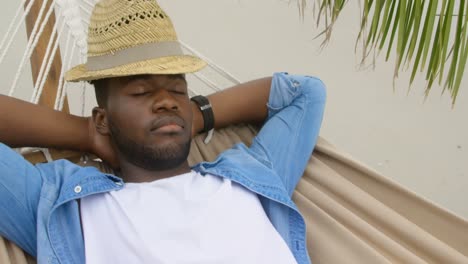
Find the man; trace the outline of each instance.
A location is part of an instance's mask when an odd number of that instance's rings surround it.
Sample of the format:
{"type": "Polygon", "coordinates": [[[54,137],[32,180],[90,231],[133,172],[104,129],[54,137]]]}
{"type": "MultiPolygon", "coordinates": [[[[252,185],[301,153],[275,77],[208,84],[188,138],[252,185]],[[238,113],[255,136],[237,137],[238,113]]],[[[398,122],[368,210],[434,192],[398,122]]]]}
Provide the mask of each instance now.
{"type": "Polygon", "coordinates": [[[201,69],[205,64],[200,59],[182,54],[170,19],[153,0],[102,0],[96,6],[91,17],[88,40],[88,62],[73,69],[66,75],[69,81],[91,81],[95,86],[98,105],[94,110],[92,118],[78,118],[0,95],[0,141],[11,147],[26,146],[58,147],[93,152],[117,167],[116,175],[103,174],[94,168],[83,168],[64,160],[33,166],[5,145],[0,144],[0,234],[14,242],[42,263],[309,263],[305,242],[305,223],[291,197],[316,142],[324,109],[325,93],[323,84],[315,78],[278,73],[272,77],[246,83],[203,98],[189,100],[185,74],[201,69]],[[265,123],[249,148],[240,144],[223,153],[213,162],[203,162],[190,169],[187,160],[192,135],[239,122],[265,123]]]}

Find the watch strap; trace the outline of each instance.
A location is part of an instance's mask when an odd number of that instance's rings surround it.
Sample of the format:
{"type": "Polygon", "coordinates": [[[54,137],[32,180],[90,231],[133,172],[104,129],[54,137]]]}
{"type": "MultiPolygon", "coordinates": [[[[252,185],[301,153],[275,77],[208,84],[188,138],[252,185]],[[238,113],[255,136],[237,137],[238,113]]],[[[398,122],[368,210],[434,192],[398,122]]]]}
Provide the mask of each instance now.
{"type": "Polygon", "coordinates": [[[214,114],[212,108],[212,107],[207,97],[200,95],[199,95],[192,97],[190,100],[195,102],[199,108],[202,114],[204,122],[204,127],[202,131],[203,132],[207,132],[211,131],[214,127],[215,122],[214,118],[214,114]]]}

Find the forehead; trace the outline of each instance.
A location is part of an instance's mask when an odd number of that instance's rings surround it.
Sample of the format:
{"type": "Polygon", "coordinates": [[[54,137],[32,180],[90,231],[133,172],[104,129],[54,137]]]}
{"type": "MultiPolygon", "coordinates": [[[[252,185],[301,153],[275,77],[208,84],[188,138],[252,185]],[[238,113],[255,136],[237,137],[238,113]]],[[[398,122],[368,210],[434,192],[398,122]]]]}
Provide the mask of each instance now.
{"type": "Polygon", "coordinates": [[[134,75],[121,77],[109,78],[110,83],[115,84],[125,85],[134,81],[140,80],[144,81],[148,81],[161,82],[172,80],[182,80],[186,83],[185,75],[183,74],[158,75],[156,74],[143,74],[141,75],[134,75]]]}

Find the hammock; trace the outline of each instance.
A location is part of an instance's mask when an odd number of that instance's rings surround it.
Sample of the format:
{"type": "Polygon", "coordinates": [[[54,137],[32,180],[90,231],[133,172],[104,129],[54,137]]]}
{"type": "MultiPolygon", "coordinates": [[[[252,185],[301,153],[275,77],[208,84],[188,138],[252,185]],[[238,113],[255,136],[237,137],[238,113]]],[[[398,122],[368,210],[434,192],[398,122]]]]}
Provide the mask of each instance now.
{"type": "MultiPolygon", "coordinates": [[[[319,138],[317,145],[302,178],[297,187],[293,197],[304,217],[307,225],[307,244],[312,263],[468,263],[468,222],[425,200],[365,166],[343,152],[338,150],[323,138],[319,138]]],[[[29,41],[17,75],[13,80],[9,95],[14,95],[19,76],[28,58],[41,53],[40,49],[35,48],[40,41],[41,34],[46,34],[42,38],[44,43],[39,65],[32,64],[35,87],[30,101],[45,104],[53,108],[67,110],[66,93],[68,84],[63,83],[63,72],[70,67],[74,60],[82,61],[85,54],[86,17],[93,4],[88,0],[38,0],[27,3],[23,11],[24,0],[19,7],[12,25],[0,45],[0,63],[1,63],[15,34],[17,23],[23,23],[25,17],[31,15],[35,18],[29,27],[29,41]],[[60,62],[55,78],[51,78],[50,67],[56,67],[60,62]],[[49,24],[40,22],[44,16],[50,16],[49,24]],[[56,53],[65,50],[57,59],[56,53]],[[47,37],[47,27],[51,29],[47,37]],[[57,83],[48,83],[55,79],[57,83]]],[[[191,165],[204,160],[213,160],[221,152],[236,143],[243,142],[249,145],[256,132],[255,128],[245,125],[239,125],[216,131],[209,144],[204,143],[204,135],[199,135],[193,140],[189,161],[191,165]]],[[[198,79],[198,88],[192,93],[203,93],[216,90],[222,81],[234,83],[238,81],[215,64],[207,60],[211,68],[193,76],[198,79]]],[[[22,150],[26,158],[34,163],[66,158],[84,165],[105,169],[102,164],[91,159],[83,160],[78,153],[66,151],[43,150],[39,151],[22,150]]],[[[0,263],[10,264],[36,263],[33,259],[12,243],[0,237],[0,263]]],[[[186,45],[187,52],[197,53],[186,45]]],[[[80,84],[84,92],[86,84],[80,84]]],[[[86,104],[82,103],[82,113],[86,104]]]]}

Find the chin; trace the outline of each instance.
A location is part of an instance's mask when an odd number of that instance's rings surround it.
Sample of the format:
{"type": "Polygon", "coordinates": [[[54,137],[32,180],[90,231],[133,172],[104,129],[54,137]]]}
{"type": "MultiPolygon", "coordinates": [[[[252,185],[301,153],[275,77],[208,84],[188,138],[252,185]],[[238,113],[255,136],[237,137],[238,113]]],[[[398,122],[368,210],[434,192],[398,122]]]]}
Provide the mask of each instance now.
{"type": "Polygon", "coordinates": [[[180,143],[174,141],[156,144],[152,146],[147,146],[140,148],[138,152],[133,152],[132,155],[126,155],[128,160],[135,165],[144,169],[151,171],[158,171],[165,170],[174,169],[182,165],[186,161],[190,151],[191,140],[189,139],[184,142],[180,143]]]}
{"type": "Polygon", "coordinates": [[[178,159],[183,158],[187,158],[186,154],[185,145],[187,144],[181,144],[173,142],[165,142],[167,143],[160,144],[156,146],[155,147],[154,155],[152,156],[156,156],[160,158],[158,159],[165,160],[178,159]]]}
{"type": "Polygon", "coordinates": [[[111,126],[112,135],[112,139],[121,155],[129,162],[140,168],[150,171],[159,171],[172,169],[182,165],[187,159],[190,150],[191,138],[187,133],[159,135],[156,137],[150,137],[143,141],[139,141],[131,138],[121,133],[115,126],[111,126]]]}

